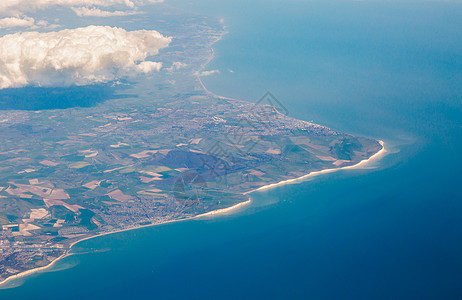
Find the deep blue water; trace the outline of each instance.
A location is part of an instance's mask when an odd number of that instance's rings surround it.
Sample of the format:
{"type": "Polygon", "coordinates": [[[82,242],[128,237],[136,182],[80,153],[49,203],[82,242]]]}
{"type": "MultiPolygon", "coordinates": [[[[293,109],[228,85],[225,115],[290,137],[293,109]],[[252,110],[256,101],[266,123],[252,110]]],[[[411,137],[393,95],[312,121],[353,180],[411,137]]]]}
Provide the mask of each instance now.
{"type": "MultiPolygon", "coordinates": [[[[438,2],[412,3],[353,1],[219,1],[204,1],[187,3],[187,9],[223,18],[230,33],[216,45],[217,56],[208,69],[219,69],[221,73],[205,79],[206,85],[215,93],[255,101],[270,89],[295,117],[316,122],[345,132],[383,139],[391,152],[372,169],[343,171],[321,176],[305,182],[254,194],[252,207],[235,215],[208,220],[183,222],[112,235],[82,243],[80,251],[93,252],[66,258],[57,267],[75,266],[62,271],[45,273],[27,280],[21,287],[0,292],[2,299],[156,299],[462,299],[462,184],[460,152],[462,145],[462,4],[438,2]]],[[[172,1],[183,5],[185,0],[172,1]]]]}

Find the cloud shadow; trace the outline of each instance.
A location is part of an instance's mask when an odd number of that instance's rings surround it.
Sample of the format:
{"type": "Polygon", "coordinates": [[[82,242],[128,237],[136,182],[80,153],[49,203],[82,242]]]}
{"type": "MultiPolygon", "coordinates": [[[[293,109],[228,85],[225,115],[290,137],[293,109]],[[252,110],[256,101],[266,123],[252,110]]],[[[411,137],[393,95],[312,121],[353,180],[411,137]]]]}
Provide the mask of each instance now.
{"type": "Polygon", "coordinates": [[[119,92],[124,88],[107,85],[72,86],[70,87],[35,87],[13,88],[4,89],[0,90],[0,110],[40,110],[63,109],[78,107],[91,107],[108,100],[112,99],[133,97],[133,95],[126,95],[119,92]]]}

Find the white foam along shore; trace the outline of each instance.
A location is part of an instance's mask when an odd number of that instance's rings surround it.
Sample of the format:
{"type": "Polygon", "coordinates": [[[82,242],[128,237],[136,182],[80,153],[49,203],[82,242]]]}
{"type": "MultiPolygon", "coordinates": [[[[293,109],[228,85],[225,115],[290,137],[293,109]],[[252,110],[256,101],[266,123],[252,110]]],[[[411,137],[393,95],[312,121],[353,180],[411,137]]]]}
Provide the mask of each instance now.
{"type": "MultiPolygon", "coordinates": [[[[7,288],[3,286],[12,281],[29,276],[35,273],[46,270],[52,267],[58,262],[68,256],[74,255],[70,252],[75,245],[84,241],[108,235],[144,228],[162,225],[177,222],[198,219],[205,217],[216,217],[222,215],[229,214],[250,204],[252,202],[250,198],[249,200],[237,204],[230,207],[212,211],[192,217],[181,219],[168,221],[160,223],[146,225],[123,229],[111,232],[99,234],[94,236],[87,237],[72,243],[69,248],[65,253],[49,264],[49,265],[25,271],[11,276],[0,282],[0,289],[7,288]]],[[[286,180],[281,182],[260,187],[243,194],[248,194],[253,192],[265,190],[288,184],[297,182],[310,177],[345,169],[353,169],[362,167],[379,158],[386,153],[385,145],[383,141],[379,141],[382,146],[382,149],[368,159],[362,161],[355,165],[339,168],[329,169],[313,172],[298,178],[286,180]]],[[[199,74],[214,58],[214,51],[212,47],[212,53],[208,60],[196,74],[200,84],[206,93],[218,98],[223,99],[241,101],[241,100],[216,95],[208,90],[203,83],[199,74]]],[[[222,36],[221,36],[212,43],[213,44],[221,40],[222,36]]]]}
{"type": "MultiPolygon", "coordinates": [[[[103,236],[139,229],[149,227],[163,225],[176,222],[198,219],[205,217],[216,217],[222,215],[229,214],[239,209],[243,208],[251,203],[251,199],[237,204],[227,208],[219,209],[188,218],[167,221],[162,223],[152,224],[123,229],[117,231],[99,234],[94,236],[86,237],[71,244],[68,251],[52,262],[49,265],[25,271],[15,275],[10,276],[0,283],[0,290],[5,285],[13,280],[23,278],[38,272],[47,270],[55,265],[56,263],[64,258],[73,254],[69,253],[73,246],[84,241],[103,236]]],[[[295,183],[310,177],[346,169],[357,169],[363,167],[372,162],[382,157],[387,151],[385,147],[385,143],[383,141],[379,141],[382,146],[382,149],[367,159],[363,160],[357,164],[350,166],[340,168],[328,169],[313,172],[295,179],[291,179],[272,184],[267,185],[245,193],[243,194],[248,194],[253,192],[271,189],[283,185],[295,183]]]]}
{"type": "MultiPolygon", "coordinates": [[[[251,203],[250,198],[248,201],[240,203],[230,207],[213,211],[192,217],[177,220],[173,220],[160,223],[134,227],[96,235],[84,238],[80,240],[76,241],[70,245],[69,249],[62,255],[50,263],[49,265],[28,270],[11,276],[0,282],[0,289],[5,288],[4,286],[8,283],[14,280],[26,277],[35,273],[46,270],[52,267],[59,261],[68,256],[73,254],[68,253],[72,250],[72,247],[81,242],[103,236],[137,229],[167,224],[175,222],[190,220],[204,217],[217,216],[230,213],[237,209],[241,208],[251,203]]],[[[197,77],[200,84],[203,89],[206,93],[218,98],[223,99],[233,100],[237,100],[216,95],[211,92],[206,88],[201,79],[199,73],[213,60],[214,56],[214,51],[212,47],[211,48],[211,54],[208,59],[206,63],[205,62],[197,73],[197,77]]],[[[216,40],[212,42],[211,46],[223,38],[221,37],[226,33],[222,33],[216,40]]]]}
{"type": "MultiPolygon", "coordinates": [[[[364,166],[381,157],[387,152],[384,141],[380,140],[378,141],[383,148],[369,158],[361,161],[355,165],[338,168],[328,169],[323,170],[319,171],[315,171],[300,177],[293,179],[285,180],[277,183],[266,185],[261,187],[244,193],[245,194],[249,194],[254,192],[266,190],[271,189],[276,187],[301,181],[307,178],[312,177],[323,174],[337,171],[341,170],[352,169],[358,169],[364,166]]],[[[207,61],[197,73],[197,78],[203,90],[209,95],[223,100],[242,101],[242,100],[221,96],[209,91],[203,82],[200,73],[214,58],[215,54],[212,45],[220,41],[225,33],[224,33],[214,41],[211,46],[211,55],[207,61]]],[[[212,214],[213,212],[207,213],[212,214]]]]}
{"type": "Polygon", "coordinates": [[[213,216],[217,216],[221,215],[228,214],[236,210],[244,207],[250,204],[251,203],[251,199],[248,200],[240,203],[230,207],[216,210],[196,216],[195,218],[199,218],[213,216]]]}
{"type": "Polygon", "coordinates": [[[84,241],[100,237],[119,233],[129,231],[156,226],[158,226],[172,223],[190,220],[200,219],[206,217],[214,217],[222,215],[229,214],[250,204],[252,200],[248,200],[237,204],[227,208],[219,209],[205,213],[192,217],[168,221],[160,223],[138,226],[136,227],[123,229],[111,232],[104,233],[93,236],[87,237],[79,240],[72,243],[67,251],[62,255],[56,259],[46,266],[36,268],[19,273],[11,276],[0,282],[0,289],[8,288],[8,286],[5,287],[6,284],[17,279],[20,279],[34,274],[41,271],[45,271],[50,268],[54,266],[57,262],[73,254],[74,253],[69,253],[75,245],[84,241]]]}
{"type": "Polygon", "coordinates": [[[303,180],[312,177],[319,175],[333,172],[341,170],[354,169],[359,169],[382,157],[387,151],[385,147],[385,143],[379,139],[379,142],[382,147],[382,149],[367,159],[363,160],[358,163],[354,165],[338,168],[327,169],[319,171],[315,171],[300,177],[286,180],[276,183],[263,186],[245,193],[243,194],[247,194],[251,193],[270,189],[288,184],[292,184],[303,180]]]}

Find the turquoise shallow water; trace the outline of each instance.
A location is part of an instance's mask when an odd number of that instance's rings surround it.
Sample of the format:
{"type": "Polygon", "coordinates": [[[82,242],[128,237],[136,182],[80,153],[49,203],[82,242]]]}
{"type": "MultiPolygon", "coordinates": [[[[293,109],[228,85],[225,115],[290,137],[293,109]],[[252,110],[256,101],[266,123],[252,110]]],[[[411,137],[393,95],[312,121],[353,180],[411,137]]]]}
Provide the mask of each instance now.
{"type": "Polygon", "coordinates": [[[68,257],[56,265],[57,269],[70,268],[33,277],[17,288],[0,291],[0,299],[94,299],[178,299],[372,299],[460,299],[462,295],[462,205],[460,151],[462,144],[462,5],[453,3],[334,2],[282,1],[220,1],[175,1],[191,10],[224,18],[230,33],[216,45],[217,56],[208,69],[219,69],[221,73],[204,79],[207,86],[215,93],[254,101],[270,89],[295,117],[316,122],[345,132],[384,139],[390,150],[390,154],[370,169],[342,171],[317,177],[308,181],[254,194],[252,206],[235,215],[206,220],[183,222],[122,233],[84,242],[75,250],[89,253],[68,257]]]}

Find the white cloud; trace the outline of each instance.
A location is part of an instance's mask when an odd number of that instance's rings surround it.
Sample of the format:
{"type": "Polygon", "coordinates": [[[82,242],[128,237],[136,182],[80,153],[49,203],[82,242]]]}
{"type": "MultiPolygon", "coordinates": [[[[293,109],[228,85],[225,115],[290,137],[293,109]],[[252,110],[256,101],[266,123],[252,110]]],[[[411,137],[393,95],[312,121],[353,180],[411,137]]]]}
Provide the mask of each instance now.
{"type": "Polygon", "coordinates": [[[96,6],[107,7],[117,5],[122,5],[131,8],[135,7],[134,1],[129,0],[9,0],[5,1],[0,1],[0,12],[18,11],[23,12],[27,12],[39,10],[47,8],[54,6],[96,6]]]}
{"type": "Polygon", "coordinates": [[[163,2],[163,0],[0,0],[0,15],[7,16],[18,16],[33,12],[40,10],[48,9],[52,7],[67,7],[72,8],[77,15],[82,16],[98,16],[100,17],[117,16],[134,13],[138,7],[143,5],[163,2]],[[113,12],[100,9],[110,7],[116,7],[122,9],[129,9],[132,11],[126,12],[119,10],[113,12]]]}
{"type": "Polygon", "coordinates": [[[148,56],[157,54],[159,50],[168,46],[172,38],[163,36],[156,31],[141,30],[128,32],[123,29],[104,26],[90,26],[85,28],[70,29],[54,32],[45,33],[31,32],[11,34],[0,38],[0,89],[30,85],[39,86],[55,86],[84,85],[111,81],[138,73],[146,73],[159,70],[163,65],[159,62],[145,61],[148,56]]]}
{"type": "Polygon", "coordinates": [[[137,14],[137,12],[135,11],[111,11],[101,10],[97,8],[77,7],[72,7],[72,10],[75,12],[77,16],[82,17],[104,17],[121,16],[125,16],[137,14]]]}
{"type": "Polygon", "coordinates": [[[35,25],[35,21],[33,18],[29,17],[7,17],[9,18],[4,18],[0,19],[0,29],[6,28],[23,27],[32,27],[35,25]]]}
{"type": "Polygon", "coordinates": [[[55,6],[80,7],[100,7],[123,6],[129,8],[135,8],[135,7],[151,3],[159,3],[164,1],[162,0],[2,0],[0,3],[0,12],[17,11],[34,11],[44,9],[55,6]]]}
{"type": "Polygon", "coordinates": [[[56,24],[50,24],[46,21],[42,20],[37,21],[33,18],[25,16],[21,16],[23,17],[14,17],[0,18],[0,29],[9,29],[13,28],[24,27],[32,29],[42,28],[53,29],[54,29],[60,26],[56,24]]]}
{"type": "Polygon", "coordinates": [[[221,72],[218,70],[211,70],[209,71],[203,71],[198,74],[200,76],[209,76],[211,75],[218,74],[221,72]]]}
{"type": "Polygon", "coordinates": [[[187,64],[186,63],[178,62],[174,62],[171,67],[167,68],[168,71],[174,71],[187,67],[187,64]]]}
{"type": "Polygon", "coordinates": [[[50,25],[46,21],[42,20],[37,21],[29,15],[41,10],[57,8],[62,7],[70,9],[79,17],[103,17],[126,16],[134,15],[140,13],[139,8],[144,5],[163,2],[165,0],[0,0],[0,29],[8,29],[20,27],[26,27],[32,29],[43,28],[52,29],[59,26],[55,24],[50,25]]]}
{"type": "Polygon", "coordinates": [[[155,71],[159,71],[163,65],[160,63],[148,61],[144,61],[136,65],[136,70],[139,72],[145,73],[146,74],[155,71]]]}

